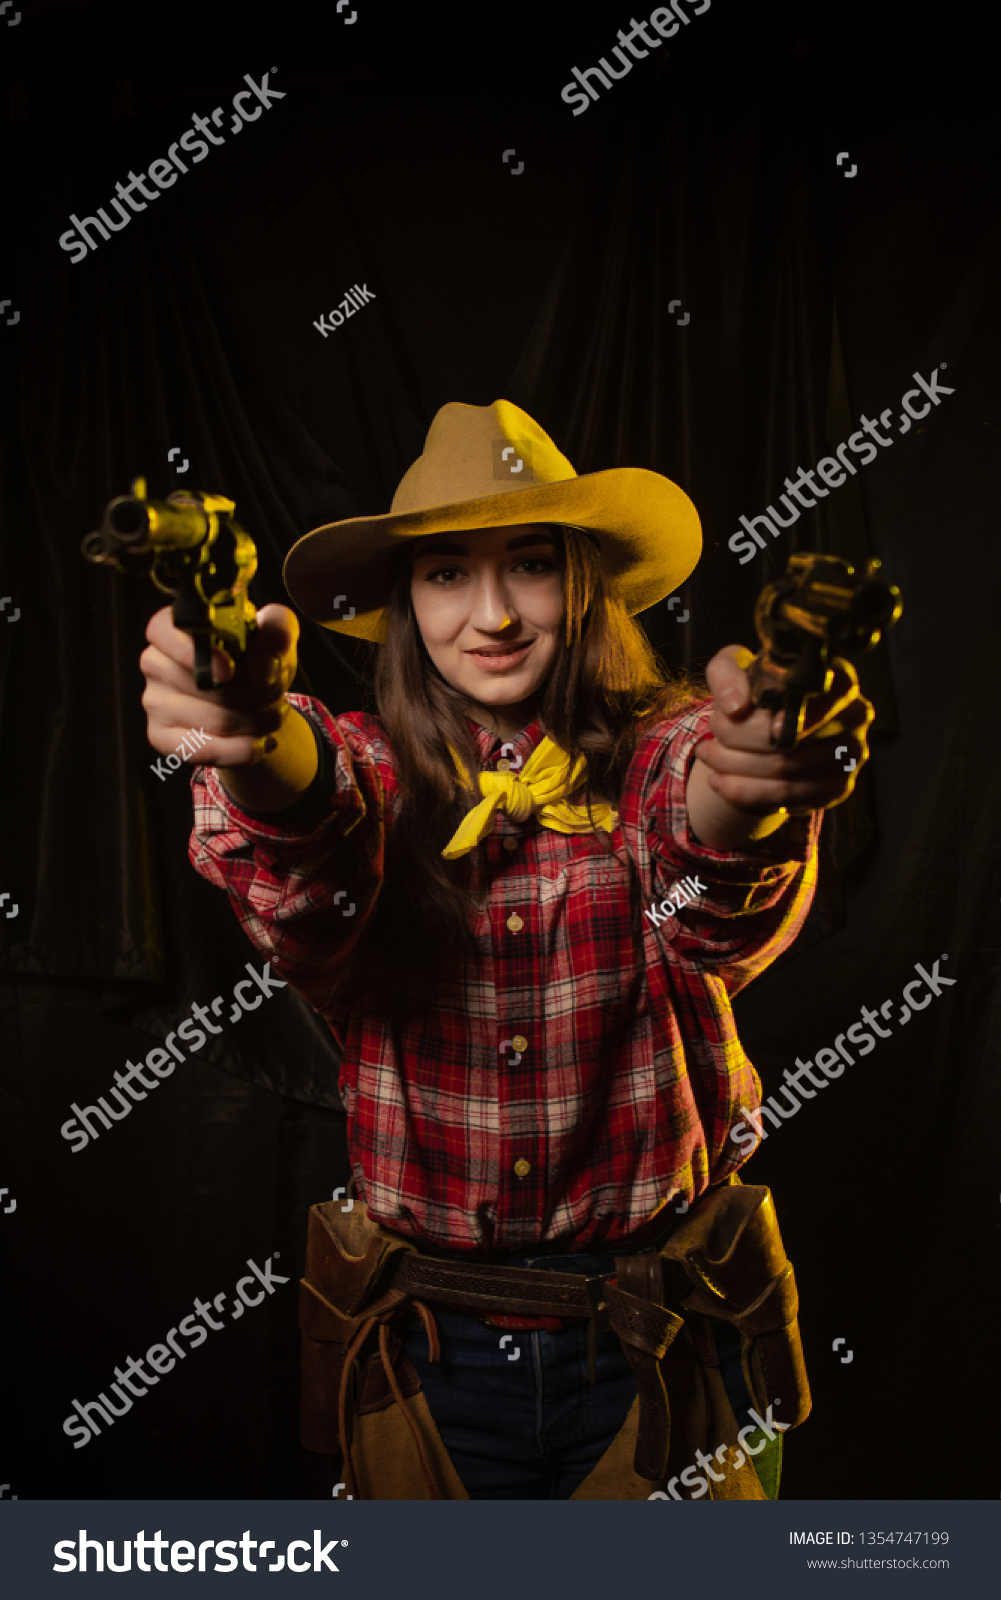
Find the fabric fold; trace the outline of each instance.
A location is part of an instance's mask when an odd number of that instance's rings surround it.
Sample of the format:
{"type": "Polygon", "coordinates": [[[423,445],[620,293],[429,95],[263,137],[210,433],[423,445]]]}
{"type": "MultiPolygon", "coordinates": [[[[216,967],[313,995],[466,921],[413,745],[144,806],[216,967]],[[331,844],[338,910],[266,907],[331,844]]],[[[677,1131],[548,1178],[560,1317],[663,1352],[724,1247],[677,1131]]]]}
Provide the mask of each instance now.
{"type": "MultiPolygon", "coordinates": [[[[524,822],[534,815],[543,826],[564,834],[585,833],[599,827],[608,832],[614,831],[618,812],[607,802],[602,801],[590,807],[569,805],[566,800],[582,783],[587,767],[582,756],[572,766],[568,754],[547,737],[543,739],[520,772],[483,772],[478,775],[479,787],[483,798],[465,817],[442,852],[445,859],[453,860],[467,854],[490,832],[494,814],[503,809],[515,822],[524,822]]],[[[466,789],[475,790],[470,774],[455,751],[449,747],[460,780],[466,789]]]]}

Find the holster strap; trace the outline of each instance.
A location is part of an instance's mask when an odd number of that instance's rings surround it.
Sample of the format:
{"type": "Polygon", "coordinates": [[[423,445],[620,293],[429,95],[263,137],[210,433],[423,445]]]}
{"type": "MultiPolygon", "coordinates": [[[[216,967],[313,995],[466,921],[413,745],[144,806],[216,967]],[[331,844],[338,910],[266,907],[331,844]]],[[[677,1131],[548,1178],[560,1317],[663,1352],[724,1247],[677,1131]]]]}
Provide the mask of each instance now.
{"type": "Polygon", "coordinates": [[[618,1291],[627,1313],[627,1324],[616,1328],[637,1382],[640,1401],[637,1436],[634,1457],[634,1470],[642,1477],[659,1481],[665,1472],[670,1442],[670,1410],[660,1361],[684,1324],[684,1319],[665,1307],[663,1262],[658,1254],[617,1257],[615,1262],[618,1291]],[[649,1337],[631,1338],[633,1328],[645,1330],[655,1326],[653,1318],[664,1320],[670,1332],[655,1345],[649,1337]]]}

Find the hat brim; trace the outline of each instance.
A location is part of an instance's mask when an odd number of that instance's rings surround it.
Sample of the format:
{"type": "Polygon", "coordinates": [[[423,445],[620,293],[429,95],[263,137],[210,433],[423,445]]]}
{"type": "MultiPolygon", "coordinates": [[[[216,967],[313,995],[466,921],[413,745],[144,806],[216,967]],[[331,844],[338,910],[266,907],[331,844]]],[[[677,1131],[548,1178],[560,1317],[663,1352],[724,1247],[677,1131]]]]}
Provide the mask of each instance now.
{"type": "Polygon", "coordinates": [[[293,604],[309,618],[334,631],[380,643],[384,636],[384,611],[392,580],[392,559],[402,540],[449,532],[541,522],[583,527],[593,534],[600,547],[604,572],[631,615],[642,612],[675,591],[694,570],[702,550],[701,524],[694,505],[682,489],[662,475],[642,468],[614,468],[463,502],[398,513],[349,519],[320,527],[303,536],[288,553],[282,572],[293,604]]]}

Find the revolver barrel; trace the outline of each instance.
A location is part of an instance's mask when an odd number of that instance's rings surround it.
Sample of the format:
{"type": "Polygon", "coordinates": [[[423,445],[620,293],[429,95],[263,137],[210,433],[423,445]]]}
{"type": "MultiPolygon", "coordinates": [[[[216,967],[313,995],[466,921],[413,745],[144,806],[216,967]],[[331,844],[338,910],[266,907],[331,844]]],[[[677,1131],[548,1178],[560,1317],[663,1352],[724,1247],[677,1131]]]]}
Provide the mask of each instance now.
{"type": "Polygon", "coordinates": [[[137,558],[175,550],[193,550],[203,543],[212,531],[208,511],[215,508],[214,504],[205,505],[206,497],[195,498],[180,493],[174,498],[162,501],[147,499],[145,480],[137,479],[130,494],[116,497],[106,506],[100,529],[87,536],[82,543],[83,554],[89,560],[98,564],[121,565],[120,556],[137,558]]]}
{"type": "Polygon", "coordinates": [[[198,505],[184,506],[163,502],[144,500],[131,495],[117,497],[106,509],[102,531],[107,542],[133,546],[142,542],[161,548],[193,548],[204,539],[209,529],[208,517],[198,505]]]}

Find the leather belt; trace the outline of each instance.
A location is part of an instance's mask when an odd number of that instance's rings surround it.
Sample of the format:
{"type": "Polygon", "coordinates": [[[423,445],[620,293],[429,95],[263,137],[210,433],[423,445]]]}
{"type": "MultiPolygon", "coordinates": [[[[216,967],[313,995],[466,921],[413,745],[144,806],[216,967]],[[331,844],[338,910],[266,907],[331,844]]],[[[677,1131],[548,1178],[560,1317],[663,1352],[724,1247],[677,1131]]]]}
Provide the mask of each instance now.
{"type": "Polygon", "coordinates": [[[427,1301],[474,1313],[491,1312],[516,1316],[555,1316],[588,1319],[606,1310],[606,1296],[601,1292],[607,1280],[606,1275],[588,1275],[443,1260],[407,1252],[401,1259],[391,1281],[391,1287],[427,1301]]]}
{"type": "Polygon", "coordinates": [[[596,1333],[609,1328],[617,1334],[636,1377],[641,1405],[635,1465],[641,1476],[659,1481],[666,1467],[670,1435],[670,1421],[666,1392],[659,1365],[685,1320],[664,1306],[663,1262],[658,1255],[617,1257],[615,1276],[577,1274],[443,1260],[408,1251],[400,1257],[387,1286],[416,1300],[472,1313],[490,1312],[515,1316],[556,1316],[588,1321],[588,1380],[594,1383],[596,1333]]]}

